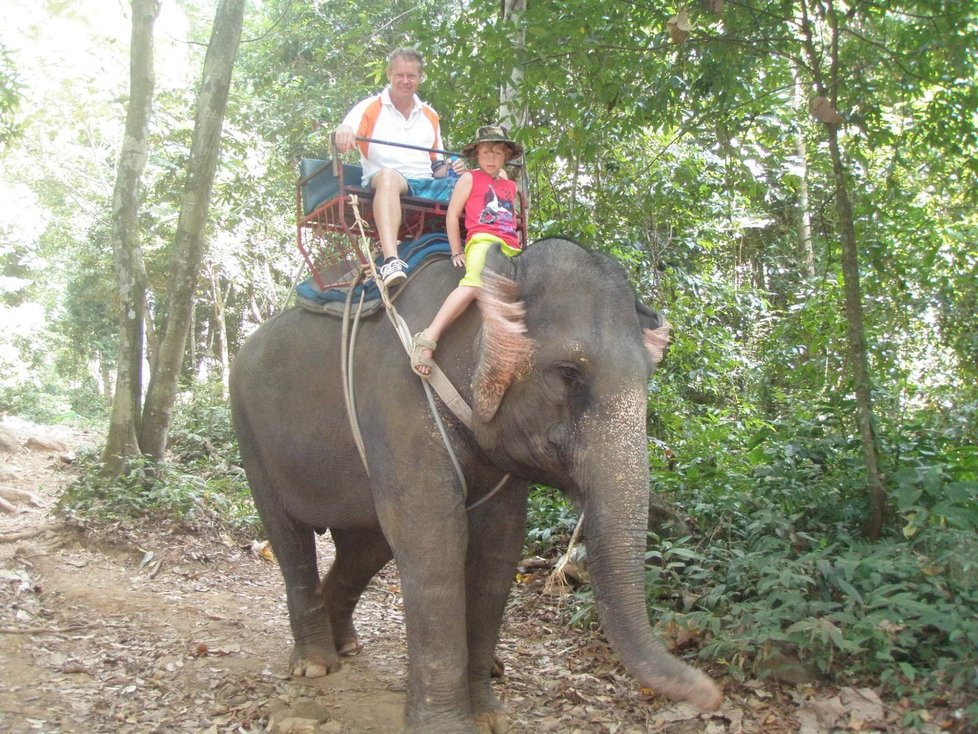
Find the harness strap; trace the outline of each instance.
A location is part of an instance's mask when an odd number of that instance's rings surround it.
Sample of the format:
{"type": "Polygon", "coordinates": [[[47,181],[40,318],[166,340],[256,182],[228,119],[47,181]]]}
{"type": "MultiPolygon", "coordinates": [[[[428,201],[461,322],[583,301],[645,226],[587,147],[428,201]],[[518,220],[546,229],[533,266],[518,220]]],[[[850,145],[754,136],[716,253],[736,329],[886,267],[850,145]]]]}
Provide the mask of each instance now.
{"type": "MultiPolygon", "coordinates": [[[[442,401],[451,411],[468,429],[472,429],[472,409],[457,390],[454,385],[435,363],[433,363],[427,381],[442,401]]],[[[411,354],[411,346],[409,342],[404,345],[409,358],[411,354]]]]}
{"type": "MultiPolygon", "coordinates": [[[[462,490],[463,501],[467,498],[467,487],[464,475],[432,396],[432,389],[452,412],[468,429],[472,430],[472,410],[450,380],[434,362],[427,380],[422,380],[431,411],[457,474],[462,490]]],[[[364,298],[363,288],[350,336],[350,312],[355,286],[363,279],[364,271],[360,271],[349,287],[343,319],[343,325],[341,354],[344,397],[349,421],[360,458],[369,477],[369,473],[364,444],[357,416],[352,378],[354,345],[364,298]]],[[[364,231],[364,224],[359,212],[358,197],[350,195],[353,214],[361,231],[360,243],[370,270],[378,286],[386,312],[409,359],[412,351],[412,333],[407,324],[394,307],[384,284],[377,274],[364,231]]],[[[488,494],[466,508],[469,512],[491,499],[504,487],[511,475],[507,473],[488,494]]]]}

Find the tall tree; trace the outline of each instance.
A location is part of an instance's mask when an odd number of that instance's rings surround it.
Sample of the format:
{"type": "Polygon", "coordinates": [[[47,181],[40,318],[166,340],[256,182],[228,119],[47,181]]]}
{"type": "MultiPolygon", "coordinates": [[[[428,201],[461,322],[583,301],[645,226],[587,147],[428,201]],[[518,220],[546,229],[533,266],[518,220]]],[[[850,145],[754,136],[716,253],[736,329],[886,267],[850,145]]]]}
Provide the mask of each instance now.
{"type": "Polygon", "coordinates": [[[825,4],[803,0],[801,4],[803,45],[815,90],[810,106],[812,113],[825,127],[832,164],[838,231],[842,249],[842,267],[847,321],[849,362],[856,401],[856,421],[860,437],[866,474],[869,509],[865,524],[866,535],[874,541],[881,537],[886,503],[886,495],[881,476],[878,450],[873,424],[873,406],[859,270],[858,248],[847,173],[840,147],[838,130],[844,118],[837,112],[840,82],[839,53],[840,32],[838,11],[832,0],[825,4]],[[828,54],[815,47],[815,37],[820,29],[827,30],[828,54]],[[822,72],[822,58],[828,59],[828,80],[822,72]],[[812,14],[821,15],[817,28],[812,14]]]}
{"type": "Polygon", "coordinates": [[[139,444],[144,453],[158,460],[163,458],[189,330],[192,324],[192,309],[206,242],[206,227],[213,182],[218,159],[220,140],[232,76],[243,24],[244,0],[221,0],[217,10],[204,64],[187,175],[180,206],[168,295],[166,328],[158,350],[147,394],[139,444]]]}
{"type": "MultiPolygon", "coordinates": [[[[499,121],[509,130],[516,131],[526,127],[529,120],[529,111],[521,95],[521,89],[523,82],[523,70],[522,61],[525,56],[526,46],[526,30],[524,22],[527,0],[502,0],[500,21],[513,29],[513,52],[517,59],[508,78],[503,80],[500,92],[500,100],[499,121]]],[[[530,195],[529,180],[525,166],[520,169],[520,187],[524,194],[526,206],[530,206],[530,195]]]]}
{"type": "Polygon", "coordinates": [[[112,241],[119,310],[119,356],[115,391],[108,435],[103,454],[103,471],[108,475],[117,475],[125,471],[129,460],[140,453],[137,437],[139,431],[142,391],[143,331],[146,284],[140,241],[138,214],[141,177],[146,163],[148,128],[155,83],[153,53],[154,46],[153,31],[161,6],[160,0],[133,0],[130,57],[130,98],[127,113],[125,136],[120,155],[112,203],[112,241]]]}

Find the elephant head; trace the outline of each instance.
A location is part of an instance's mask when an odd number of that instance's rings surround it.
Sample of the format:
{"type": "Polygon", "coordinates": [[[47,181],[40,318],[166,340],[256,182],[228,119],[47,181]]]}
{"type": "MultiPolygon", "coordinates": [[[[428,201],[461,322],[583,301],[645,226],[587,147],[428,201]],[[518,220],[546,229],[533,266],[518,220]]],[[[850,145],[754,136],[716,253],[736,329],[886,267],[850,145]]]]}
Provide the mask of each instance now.
{"type": "Polygon", "coordinates": [[[623,663],[641,685],[709,709],[718,707],[722,697],[713,680],[669,654],[655,638],[649,624],[644,593],[644,568],[649,496],[646,418],[648,381],[666,346],[670,327],[659,315],[638,303],[621,267],[609,258],[577,248],[558,247],[555,240],[542,240],[509,264],[490,257],[479,297],[483,324],[472,383],[475,439],[495,462],[515,475],[556,486],[569,494],[584,514],[592,581],[602,627],[623,663]]]}

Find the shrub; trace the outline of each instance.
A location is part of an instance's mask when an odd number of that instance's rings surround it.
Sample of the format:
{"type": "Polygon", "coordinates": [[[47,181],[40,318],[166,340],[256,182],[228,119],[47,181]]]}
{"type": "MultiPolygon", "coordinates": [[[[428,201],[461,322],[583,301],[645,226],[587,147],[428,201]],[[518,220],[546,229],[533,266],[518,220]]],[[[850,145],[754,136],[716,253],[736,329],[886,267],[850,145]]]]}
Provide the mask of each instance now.
{"type": "Polygon", "coordinates": [[[199,528],[206,525],[249,531],[257,527],[259,523],[244,474],[230,420],[230,410],[211,386],[204,386],[182,398],[176,410],[168,447],[168,461],[158,464],[144,458],[134,458],[129,474],[109,480],[102,475],[100,458],[92,453],[78,458],[79,476],[65,491],[59,502],[59,509],[68,517],[78,522],[117,522],[136,523],[148,520],[165,520],[199,528]]]}

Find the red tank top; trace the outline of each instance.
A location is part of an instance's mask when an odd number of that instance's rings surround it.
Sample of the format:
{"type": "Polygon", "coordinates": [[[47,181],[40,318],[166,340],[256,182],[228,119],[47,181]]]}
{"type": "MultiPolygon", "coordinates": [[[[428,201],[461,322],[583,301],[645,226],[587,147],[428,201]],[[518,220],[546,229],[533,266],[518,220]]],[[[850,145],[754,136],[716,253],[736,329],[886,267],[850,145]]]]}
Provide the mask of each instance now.
{"type": "Polygon", "coordinates": [[[480,169],[471,170],[473,187],[464,209],[465,217],[466,237],[470,238],[476,233],[484,233],[496,236],[515,249],[521,249],[519,238],[517,234],[515,209],[516,185],[511,179],[493,178],[480,169]]]}

